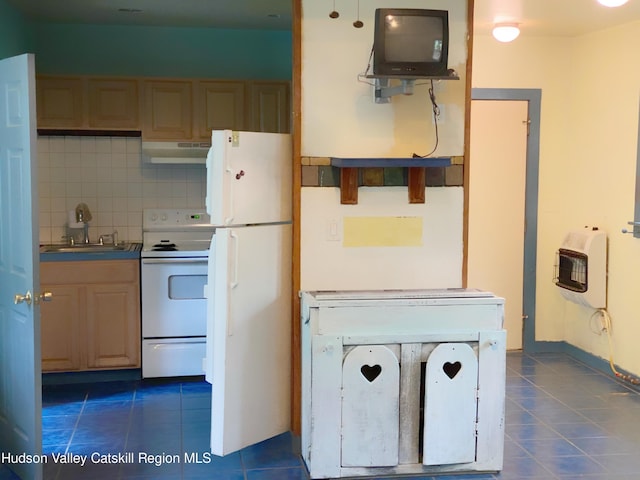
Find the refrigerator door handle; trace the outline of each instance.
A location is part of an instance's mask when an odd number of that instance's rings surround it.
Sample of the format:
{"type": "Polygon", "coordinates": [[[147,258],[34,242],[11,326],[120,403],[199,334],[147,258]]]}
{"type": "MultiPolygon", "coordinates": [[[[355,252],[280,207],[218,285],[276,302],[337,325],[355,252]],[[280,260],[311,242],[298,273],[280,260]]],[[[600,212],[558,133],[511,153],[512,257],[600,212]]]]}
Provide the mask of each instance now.
{"type": "Polygon", "coordinates": [[[239,239],[237,234],[231,231],[230,236],[233,241],[234,245],[234,249],[233,260],[234,263],[233,268],[233,279],[230,283],[230,288],[235,289],[239,283],[238,279],[239,257],[239,239]]]}
{"type": "Polygon", "coordinates": [[[213,159],[213,145],[208,151],[205,164],[207,173],[206,176],[206,183],[205,206],[206,210],[209,215],[213,215],[213,210],[211,205],[212,199],[211,197],[212,193],[213,183],[212,179],[213,159]]]}
{"type": "MultiPolygon", "coordinates": [[[[229,236],[233,243],[233,253],[230,257],[233,262],[232,270],[233,272],[233,279],[229,281],[228,285],[229,289],[227,295],[231,297],[231,291],[237,288],[239,284],[238,278],[239,262],[239,239],[237,234],[231,229],[229,236]]],[[[227,336],[233,336],[233,313],[231,310],[231,303],[229,303],[226,318],[226,324],[227,336]]]]}

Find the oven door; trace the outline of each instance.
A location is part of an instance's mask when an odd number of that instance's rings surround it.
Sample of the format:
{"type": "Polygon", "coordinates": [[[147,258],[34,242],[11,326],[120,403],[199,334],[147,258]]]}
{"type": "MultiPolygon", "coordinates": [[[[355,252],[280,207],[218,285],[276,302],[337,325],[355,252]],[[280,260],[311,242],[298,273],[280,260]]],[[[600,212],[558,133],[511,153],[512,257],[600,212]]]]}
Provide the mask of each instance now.
{"type": "Polygon", "coordinates": [[[142,338],[190,337],[206,335],[206,300],[204,296],[204,288],[207,283],[207,271],[208,257],[199,258],[143,258],[141,272],[142,320],[142,338]]]}

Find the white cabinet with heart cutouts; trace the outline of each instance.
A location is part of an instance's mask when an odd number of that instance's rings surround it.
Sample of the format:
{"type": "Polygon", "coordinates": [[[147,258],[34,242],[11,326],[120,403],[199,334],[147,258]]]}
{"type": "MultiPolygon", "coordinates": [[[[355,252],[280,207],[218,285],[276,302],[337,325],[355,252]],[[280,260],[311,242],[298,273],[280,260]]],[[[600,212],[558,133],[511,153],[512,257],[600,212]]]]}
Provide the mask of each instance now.
{"type": "Polygon", "coordinates": [[[488,292],[464,289],[437,290],[357,291],[301,292],[302,404],[301,435],[302,455],[312,479],[329,478],[500,471],[503,463],[505,388],[506,333],[503,329],[505,300],[488,292]]]}

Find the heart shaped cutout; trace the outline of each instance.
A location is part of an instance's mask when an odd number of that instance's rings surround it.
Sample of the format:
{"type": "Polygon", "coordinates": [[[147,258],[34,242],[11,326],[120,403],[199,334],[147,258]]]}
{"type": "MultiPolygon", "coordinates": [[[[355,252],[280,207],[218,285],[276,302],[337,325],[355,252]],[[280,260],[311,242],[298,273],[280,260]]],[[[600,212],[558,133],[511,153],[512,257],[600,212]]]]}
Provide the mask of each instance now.
{"type": "Polygon", "coordinates": [[[378,364],[372,366],[368,365],[363,365],[360,370],[362,374],[370,383],[374,381],[380,374],[383,368],[378,364]]]}
{"type": "Polygon", "coordinates": [[[452,379],[458,374],[462,367],[462,364],[458,361],[457,361],[453,363],[448,362],[444,363],[443,368],[443,370],[447,376],[451,379],[452,379]]]}

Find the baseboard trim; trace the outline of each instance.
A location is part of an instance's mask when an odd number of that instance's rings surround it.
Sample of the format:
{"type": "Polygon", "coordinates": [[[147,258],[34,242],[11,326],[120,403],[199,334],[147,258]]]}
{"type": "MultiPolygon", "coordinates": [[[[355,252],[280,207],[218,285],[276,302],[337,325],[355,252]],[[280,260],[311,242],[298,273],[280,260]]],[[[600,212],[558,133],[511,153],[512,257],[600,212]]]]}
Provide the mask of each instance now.
{"type": "Polygon", "coordinates": [[[80,372],[42,373],[42,385],[58,385],[69,384],[90,383],[116,381],[133,381],[142,379],[141,369],[125,369],[121,370],[89,371],[80,372]]]}
{"type": "MultiPolygon", "coordinates": [[[[634,385],[624,381],[615,376],[608,360],[596,356],[580,348],[565,341],[535,341],[524,349],[524,353],[562,353],[568,355],[590,367],[612,378],[631,389],[640,392],[640,385],[634,385]]],[[[621,374],[635,377],[635,375],[621,368],[617,365],[614,365],[616,370],[621,374]]]]}

